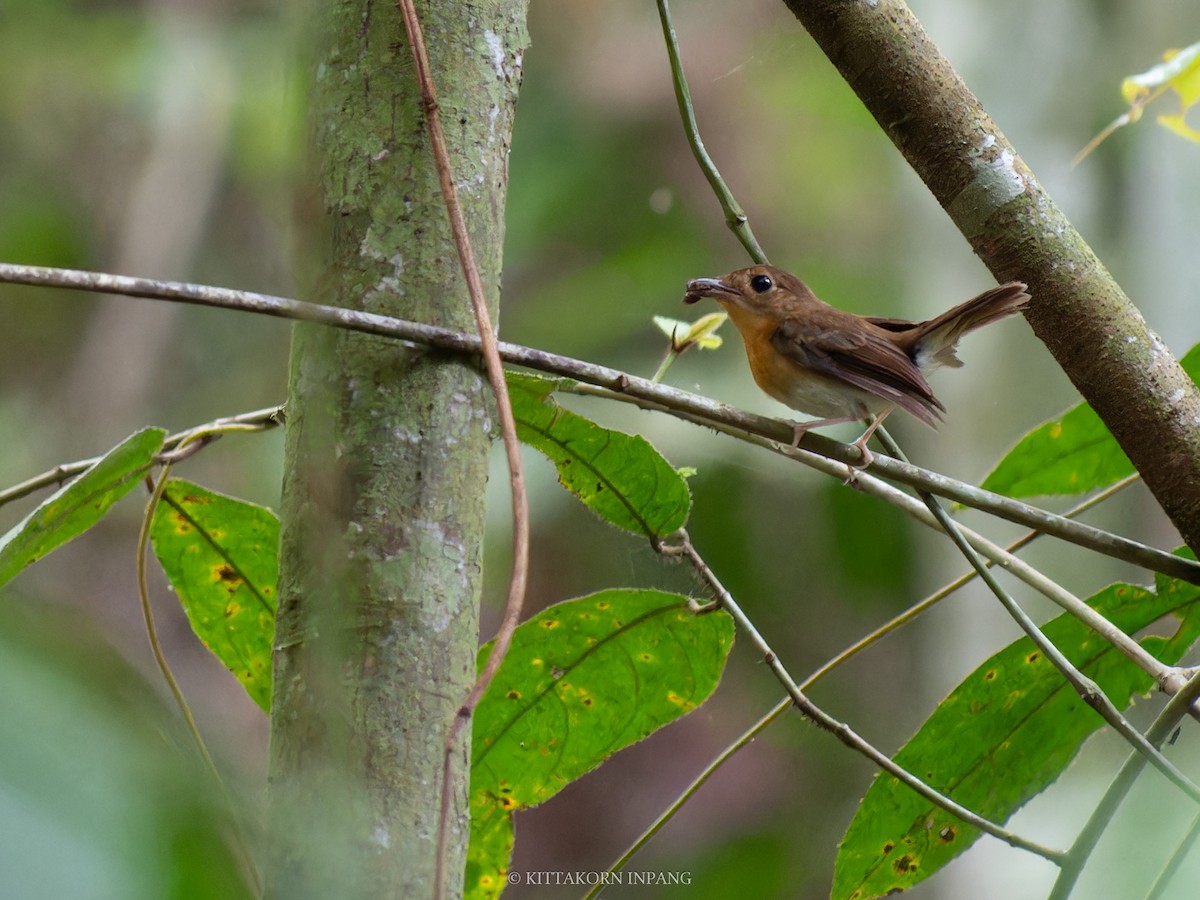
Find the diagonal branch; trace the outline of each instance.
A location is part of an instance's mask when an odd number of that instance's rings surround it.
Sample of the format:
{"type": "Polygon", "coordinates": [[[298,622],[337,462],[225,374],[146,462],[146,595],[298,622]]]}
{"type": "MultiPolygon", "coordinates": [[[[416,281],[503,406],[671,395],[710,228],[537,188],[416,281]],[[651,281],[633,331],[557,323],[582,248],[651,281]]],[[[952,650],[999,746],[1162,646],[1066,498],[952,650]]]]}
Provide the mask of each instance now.
{"type": "Polygon", "coordinates": [[[681,546],[676,551],[687,559],[717,599],[718,605],[732,616],[740,629],[760,653],[801,714],[844,744],[899,780],[938,807],[947,811],[969,824],[1011,845],[1055,862],[1063,855],[1060,851],[1033,842],[978,815],[925,783],[899,765],[859,735],[847,724],[836,719],[814,704],[795,681],[758,630],[695,549],[687,535],[683,533],[681,546]]]}
{"type": "Polygon", "coordinates": [[[1026,281],[1035,299],[1025,313],[1035,332],[1118,441],[1190,548],[1200,552],[1200,428],[1200,393],[1163,345],[955,72],[903,0],[855,3],[838,0],[784,0],[850,85],[998,279],[1026,281]]]}
{"type": "MultiPolygon", "coordinates": [[[[1085,703],[1092,707],[1108,724],[1174,784],[1195,801],[1200,804],[1200,787],[1193,782],[1172,763],[1124,717],[1095,681],[1077,669],[1058,648],[1046,637],[1029,616],[1001,586],[994,573],[934,496],[927,491],[918,491],[919,495],[945,532],[960,550],[1005,609],[1034,644],[1061,673],[1085,703]]],[[[881,427],[881,439],[888,452],[900,457],[900,448],[881,427]]]]}

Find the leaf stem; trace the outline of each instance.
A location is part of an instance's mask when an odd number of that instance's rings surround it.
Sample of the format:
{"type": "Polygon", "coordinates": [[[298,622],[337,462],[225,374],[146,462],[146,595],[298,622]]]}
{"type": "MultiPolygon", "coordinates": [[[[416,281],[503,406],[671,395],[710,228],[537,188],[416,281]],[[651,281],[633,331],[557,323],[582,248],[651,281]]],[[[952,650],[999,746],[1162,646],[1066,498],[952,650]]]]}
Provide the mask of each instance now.
{"type": "Polygon", "coordinates": [[[177,705],[202,759],[217,782],[221,783],[220,775],[201,735],[193,715],[163,651],[156,628],[148,591],[146,557],[151,525],[155,511],[161,500],[171,469],[170,464],[165,464],[154,484],[142,520],[137,543],[137,564],[136,568],[137,586],[143,617],[152,654],[165,682],[177,705]]]}
{"type": "MultiPolygon", "coordinates": [[[[152,484],[151,493],[141,523],[136,548],[136,580],[141,610],[152,654],[166,684],[182,716],[192,739],[203,761],[210,772],[234,819],[239,818],[231,795],[205,743],[189,705],[164,653],[157,631],[149,595],[146,562],[150,531],[155,512],[162,498],[171,470],[171,462],[163,464],[158,479],[152,484]]],[[[261,878],[254,860],[248,851],[241,825],[235,821],[234,826],[237,837],[236,852],[249,879],[255,896],[262,892],[261,878]]],[[[180,440],[178,446],[182,448],[196,439],[201,439],[201,434],[188,434],[180,440]]]]}

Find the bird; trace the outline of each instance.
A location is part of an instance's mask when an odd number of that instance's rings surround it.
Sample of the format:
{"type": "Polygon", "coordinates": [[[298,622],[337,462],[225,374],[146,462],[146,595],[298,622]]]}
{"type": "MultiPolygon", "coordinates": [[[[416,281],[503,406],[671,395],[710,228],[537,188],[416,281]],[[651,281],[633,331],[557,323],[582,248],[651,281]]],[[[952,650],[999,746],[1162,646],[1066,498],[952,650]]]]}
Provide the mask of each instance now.
{"type": "Polygon", "coordinates": [[[853,468],[866,468],[874,458],[866,443],[890,412],[899,407],[930,427],[936,427],[946,410],[926,381],[926,375],[940,367],[962,367],[956,353],[958,341],[969,332],[1022,311],[1031,299],[1025,283],[1014,281],[992,288],[928,321],[914,322],[903,319],[855,315],[821,301],[800,278],[773,266],[759,265],[734,271],[718,278],[697,278],[687,282],[684,303],[694,303],[704,298],[715,300],[726,312],[742,337],[752,376],[762,391],[793,409],[818,419],[792,423],[795,448],[807,430],[854,421],[870,422],[853,445],[860,451],[860,460],[853,468]]]}

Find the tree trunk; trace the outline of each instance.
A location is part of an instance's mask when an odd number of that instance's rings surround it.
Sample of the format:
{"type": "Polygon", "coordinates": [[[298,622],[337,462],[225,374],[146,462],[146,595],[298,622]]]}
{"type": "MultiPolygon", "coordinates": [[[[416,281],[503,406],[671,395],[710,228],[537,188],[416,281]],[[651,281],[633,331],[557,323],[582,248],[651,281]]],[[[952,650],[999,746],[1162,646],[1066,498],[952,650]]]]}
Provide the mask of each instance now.
{"type": "MultiPolygon", "coordinates": [[[[400,348],[392,341],[301,324],[294,331],[282,505],[281,576],[271,719],[267,896],[290,898],[429,897],[432,891],[444,734],[474,679],[487,454],[492,417],[486,382],[474,366],[453,356],[400,348]]],[[[317,0],[311,114],[330,256],[313,299],[471,331],[474,325],[424,127],[411,56],[400,13],[391,2],[317,0]]],[[[525,41],[525,0],[419,3],[462,205],[494,311],[498,299],[508,152],[525,41]]],[[[466,835],[469,739],[457,752],[447,884],[450,897],[461,894],[466,835]]]]}
{"type": "Polygon", "coordinates": [[[840,0],[785,0],[995,275],[1002,281],[1018,278],[1028,282],[1033,299],[1026,314],[1032,328],[1115,437],[1190,548],[1200,554],[1200,398],[1200,393],[1068,220],[1049,197],[901,0],[854,4],[840,0]]]}

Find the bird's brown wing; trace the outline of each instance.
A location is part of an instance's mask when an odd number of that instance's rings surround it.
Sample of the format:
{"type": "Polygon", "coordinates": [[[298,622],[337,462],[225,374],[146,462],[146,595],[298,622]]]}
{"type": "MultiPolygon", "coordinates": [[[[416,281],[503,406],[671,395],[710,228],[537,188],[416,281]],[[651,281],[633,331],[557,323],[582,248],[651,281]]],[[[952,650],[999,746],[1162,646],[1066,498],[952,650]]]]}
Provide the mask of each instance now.
{"type": "Polygon", "coordinates": [[[944,408],[913,361],[883,335],[867,329],[830,329],[811,326],[798,319],[787,319],[772,334],[772,343],[778,351],[801,365],[870,393],[905,410],[927,424],[936,425],[944,408]]]}
{"type": "Polygon", "coordinates": [[[902,333],[918,327],[921,323],[905,319],[888,317],[864,316],[863,319],[872,324],[894,333],[902,333]]]}

